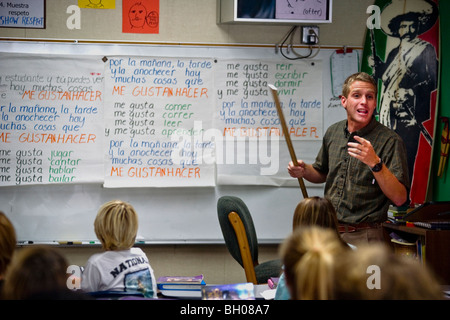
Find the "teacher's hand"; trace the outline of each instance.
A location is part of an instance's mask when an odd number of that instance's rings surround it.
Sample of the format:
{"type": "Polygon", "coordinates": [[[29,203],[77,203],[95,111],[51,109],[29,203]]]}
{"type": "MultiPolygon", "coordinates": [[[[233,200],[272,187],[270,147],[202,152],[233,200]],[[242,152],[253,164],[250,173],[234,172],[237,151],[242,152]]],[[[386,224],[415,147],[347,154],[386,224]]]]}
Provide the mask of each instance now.
{"type": "Polygon", "coordinates": [[[358,136],[354,136],[355,140],[360,143],[350,142],[348,144],[348,151],[349,155],[359,160],[364,163],[370,167],[372,167],[379,163],[379,158],[375,152],[372,145],[371,145],[370,141],[358,136]]]}
{"type": "Polygon", "coordinates": [[[305,173],[305,169],[306,165],[302,160],[297,160],[298,165],[293,165],[295,164],[291,161],[288,166],[288,173],[289,173],[291,177],[297,178],[301,178],[303,177],[305,173]]]}

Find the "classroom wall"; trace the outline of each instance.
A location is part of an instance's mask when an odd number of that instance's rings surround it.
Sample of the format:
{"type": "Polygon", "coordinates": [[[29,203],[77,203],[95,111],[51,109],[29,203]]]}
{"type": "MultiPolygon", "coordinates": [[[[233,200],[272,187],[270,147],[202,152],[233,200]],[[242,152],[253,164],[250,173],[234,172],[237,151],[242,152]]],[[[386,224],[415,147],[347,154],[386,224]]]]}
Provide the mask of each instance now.
{"type": "MultiPolygon", "coordinates": [[[[83,40],[118,42],[128,41],[166,43],[248,44],[274,44],[282,39],[291,27],[283,25],[216,25],[216,0],[160,0],[160,23],[159,34],[122,34],[121,29],[121,1],[116,0],[116,10],[81,10],[81,30],[68,30],[66,26],[67,15],[66,10],[69,5],[77,4],[77,0],[46,0],[46,30],[28,29],[0,28],[0,39],[51,40],[83,40]]],[[[244,271],[232,258],[224,245],[175,245],[145,245],[144,250],[148,255],[157,277],[166,274],[192,274],[203,273],[208,283],[229,283],[245,281],[244,271]]],[[[322,46],[351,46],[362,47],[365,34],[366,10],[369,5],[373,4],[373,0],[335,0],[333,6],[333,24],[320,24],[320,41],[322,46]]],[[[68,258],[71,264],[84,265],[89,256],[101,250],[99,247],[75,247],[71,248],[61,248],[68,258]]],[[[260,249],[260,261],[278,258],[278,245],[261,244],[260,249]]]]}
{"type": "MultiPolygon", "coordinates": [[[[69,30],[65,24],[69,16],[66,12],[68,6],[78,4],[77,0],[46,0],[46,30],[28,29],[0,28],[0,37],[8,37],[32,39],[83,39],[105,41],[131,41],[189,43],[207,43],[272,44],[279,42],[289,30],[291,26],[272,25],[240,25],[216,24],[216,0],[160,0],[160,19],[159,34],[138,34],[122,33],[122,1],[116,0],[116,9],[112,10],[108,9],[103,10],[81,9],[81,28],[77,30],[69,30]]],[[[321,45],[339,46],[343,45],[352,46],[363,46],[366,19],[370,16],[366,13],[367,6],[373,4],[374,0],[334,0],[332,14],[333,24],[320,24],[319,36],[321,45]]]]}

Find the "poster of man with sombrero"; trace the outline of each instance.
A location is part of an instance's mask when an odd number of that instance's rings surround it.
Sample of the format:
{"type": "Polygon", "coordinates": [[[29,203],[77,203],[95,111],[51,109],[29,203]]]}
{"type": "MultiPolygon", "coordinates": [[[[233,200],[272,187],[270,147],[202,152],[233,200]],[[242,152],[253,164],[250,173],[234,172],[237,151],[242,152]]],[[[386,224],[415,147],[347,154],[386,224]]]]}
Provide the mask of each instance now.
{"type": "Polygon", "coordinates": [[[439,62],[439,26],[438,22],[439,14],[437,0],[378,0],[374,3],[380,10],[380,23],[378,28],[369,24],[364,48],[362,70],[369,73],[378,81],[379,88],[378,107],[378,119],[381,123],[394,130],[402,137],[406,144],[411,184],[410,197],[411,204],[421,204],[426,201],[426,196],[429,180],[436,112],[439,62]]]}

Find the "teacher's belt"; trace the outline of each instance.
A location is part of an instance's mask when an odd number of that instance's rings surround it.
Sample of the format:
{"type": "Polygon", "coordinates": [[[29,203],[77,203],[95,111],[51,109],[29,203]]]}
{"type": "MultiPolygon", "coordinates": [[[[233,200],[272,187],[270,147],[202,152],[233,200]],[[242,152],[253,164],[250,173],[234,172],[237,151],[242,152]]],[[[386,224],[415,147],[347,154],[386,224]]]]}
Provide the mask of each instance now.
{"type": "Polygon", "coordinates": [[[375,228],[378,228],[380,225],[380,223],[375,223],[361,222],[363,223],[353,224],[343,223],[339,223],[338,228],[340,233],[346,233],[375,228]]]}

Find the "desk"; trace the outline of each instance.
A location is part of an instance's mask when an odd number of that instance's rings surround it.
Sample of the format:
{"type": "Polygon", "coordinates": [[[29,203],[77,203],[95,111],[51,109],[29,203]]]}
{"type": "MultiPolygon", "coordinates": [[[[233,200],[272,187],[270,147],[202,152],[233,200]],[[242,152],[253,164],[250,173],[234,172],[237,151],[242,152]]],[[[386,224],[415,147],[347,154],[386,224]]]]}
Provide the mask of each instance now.
{"type": "Polygon", "coordinates": [[[450,230],[435,230],[417,227],[407,227],[403,225],[399,225],[392,223],[383,223],[384,236],[387,242],[392,246],[390,234],[391,232],[395,232],[401,237],[412,242],[418,241],[419,239],[423,249],[422,262],[426,264],[429,268],[433,270],[440,279],[442,285],[450,285],[450,230]]]}

